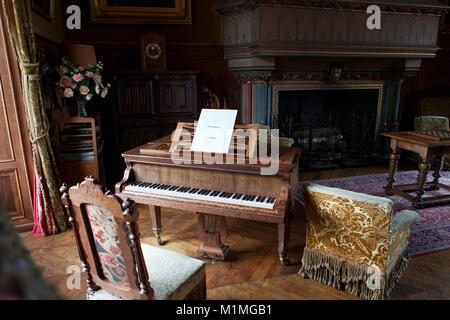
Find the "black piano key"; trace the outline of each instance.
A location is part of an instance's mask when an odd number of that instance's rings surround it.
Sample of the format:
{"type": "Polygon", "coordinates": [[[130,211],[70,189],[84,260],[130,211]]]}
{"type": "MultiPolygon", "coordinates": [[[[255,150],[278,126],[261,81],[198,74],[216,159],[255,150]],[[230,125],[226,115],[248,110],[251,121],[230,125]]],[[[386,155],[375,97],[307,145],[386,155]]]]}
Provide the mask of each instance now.
{"type": "Polygon", "coordinates": [[[250,196],[249,202],[250,201],[254,201],[256,198],[256,196],[250,196]]]}
{"type": "Polygon", "coordinates": [[[257,196],[256,202],[261,202],[261,201],[263,197],[259,196],[258,198],[257,196]]]}
{"type": "Polygon", "coordinates": [[[179,187],[174,186],[170,188],[169,191],[174,191],[179,187]]]}
{"type": "Polygon", "coordinates": [[[237,200],[241,199],[243,196],[242,194],[236,194],[233,198],[237,200]]]}
{"type": "Polygon", "coordinates": [[[249,195],[245,195],[242,200],[247,201],[249,201],[247,200],[251,197],[249,195]]]}
{"type": "Polygon", "coordinates": [[[188,192],[191,194],[194,194],[200,190],[198,189],[192,189],[188,192]]]}

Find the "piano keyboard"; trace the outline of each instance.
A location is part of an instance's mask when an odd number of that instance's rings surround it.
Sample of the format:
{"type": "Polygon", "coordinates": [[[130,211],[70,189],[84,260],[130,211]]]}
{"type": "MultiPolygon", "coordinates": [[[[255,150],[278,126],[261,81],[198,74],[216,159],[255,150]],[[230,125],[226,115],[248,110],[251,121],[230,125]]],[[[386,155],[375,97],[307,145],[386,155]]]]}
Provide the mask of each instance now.
{"type": "Polygon", "coordinates": [[[216,202],[221,203],[268,209],[273,209],[276,202],[275,198],[232,193],[184,187],[181,187],[152,183],[133,182],[125,187],[124,191],[132,191],[157,195],[168,196],[190,199],[216,202]]]}

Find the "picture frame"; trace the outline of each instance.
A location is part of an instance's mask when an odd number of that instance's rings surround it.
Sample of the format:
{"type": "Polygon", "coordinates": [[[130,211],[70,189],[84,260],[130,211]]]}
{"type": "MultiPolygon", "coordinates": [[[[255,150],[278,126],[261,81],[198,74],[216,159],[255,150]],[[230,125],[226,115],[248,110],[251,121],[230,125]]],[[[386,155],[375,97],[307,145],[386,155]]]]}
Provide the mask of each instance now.
{"type": "Polygon", "coordinates": [[[53,22],[55,17],[55,0],[31,0],[31,6],[32,10],[39,14],[42,17],[51,22],[53,22]]]}
{"type": "Polygon", "coordinates": [[[63,43],[63,23],[61,9],[61,0],[45,0],[47,4],[43,5],[43,0],[26,0],[30,1],[31,13],[32,24],[33,30],[36,34],[46,39],[59,44],[63,43]]]}
{"type": "Polygon", "coordinates": [[[134,24],[192,24],[192,7],[191,0],[138,0],[91,0],[91,22],[96,23],[134,24]]]}

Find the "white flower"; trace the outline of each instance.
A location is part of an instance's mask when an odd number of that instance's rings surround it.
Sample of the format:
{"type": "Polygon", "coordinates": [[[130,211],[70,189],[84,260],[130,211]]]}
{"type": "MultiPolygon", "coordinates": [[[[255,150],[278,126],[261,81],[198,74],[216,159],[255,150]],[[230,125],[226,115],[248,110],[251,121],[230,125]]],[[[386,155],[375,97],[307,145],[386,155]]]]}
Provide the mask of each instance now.
{"type": "Polygon", "coordinates": [[[86,96],[86,100],[89,101],[93,98],[93,94],[89,94],[86,96]]]}
{"type": "Polygon", "coordinates": [[[101,90],[100,86],[98,85],[96,85],[95,90],[96,94],[100,94],[101,90]]]}
{"type": "Polygon", "coordinates": [[[72,98],[74,95],[74,93],[72,89],[68,88],[66,88],[63,93],[63,96],[66,98],[72,98]]]}
{"type": "Polygon", "coordinates": [[[86,86],[81,86],[79,89],[80,93],[83,95],[87,95],[90,91],[90,89],[86,86]]]}
{"type": "Polygon", "coordinates": [[[108,93],[108,89],[106,86],[102,91],[100,95],[102,98],[105,98],[108,93]]]}
{"type": "Polygon", "coordinates": [[[103,88],[102,81],[102,76],[98,74],[95,74],[93,77],[94,83],[99,86],[103,88]]]}

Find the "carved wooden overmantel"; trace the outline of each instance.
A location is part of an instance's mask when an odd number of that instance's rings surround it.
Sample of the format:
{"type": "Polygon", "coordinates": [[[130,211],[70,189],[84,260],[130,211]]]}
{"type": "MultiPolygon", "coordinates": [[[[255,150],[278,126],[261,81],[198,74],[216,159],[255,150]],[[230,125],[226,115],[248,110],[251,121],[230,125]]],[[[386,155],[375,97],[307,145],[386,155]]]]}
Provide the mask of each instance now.
{"type": "Polygon", "coordinates": [[[361,1],[307,1],[227,0],[217,9],[223,16],[223,42],[226,59],[230,59],[230,67],[235,66],[231,60],[247,59],[253,57],[296,56],[349,56],[422,58],[433,57],[438,49],[436,45],[440,18],[446,7],[436,0],[408,1],[377,1],[381,11],[381,30],[369,30],[366,25],[369,16],[366,11],[369,3],[361,1]]]}
{"type": "Polygon", "coordinates": [[[450,9],[438,0],[380,0],[375,3],[381,10],[381,29],[369,30],[366,23],[370,16],[367,12],[367,8],[371,3],[355,0],[306,1],[294,0],[225,0],[216,8],[223,18],[223,39],[224,55],[229,68],[242,83],[242,101],[240,117],[243,123],[259,123],[277,127],[277,92],[286,85],[293,90],[292,85],[298,84],[299,90],[303,89],[305,83],[323,88],[337,85],[342,87],[377,83],[385,87],[377,105],[382,105],[382,113],[387,115],[377,127],[387,130],[395,129],[398,125],[399,119],[398,109],[402,82],[420,70],[422,59],[434,58],[438,50],[437,41],[441,15],[450,9]]]}

